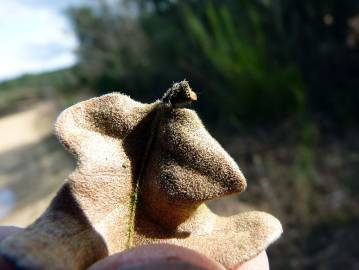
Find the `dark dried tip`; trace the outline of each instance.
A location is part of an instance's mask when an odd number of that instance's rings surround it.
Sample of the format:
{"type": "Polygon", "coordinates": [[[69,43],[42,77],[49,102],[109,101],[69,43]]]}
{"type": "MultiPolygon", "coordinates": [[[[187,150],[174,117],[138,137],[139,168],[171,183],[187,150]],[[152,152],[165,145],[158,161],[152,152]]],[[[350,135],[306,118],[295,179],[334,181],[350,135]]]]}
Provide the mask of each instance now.
{"type": "Polygon", "coordinates": [[[174,83],[172,87],[168,89],[162,98],[162,102],[169,106],[174,106],[176,107],[188,104],[192,102],[197,100],[197,96],[195,92],[193,91],[189,85],[188,81],[184,80],[178,83],[174,83]]]}

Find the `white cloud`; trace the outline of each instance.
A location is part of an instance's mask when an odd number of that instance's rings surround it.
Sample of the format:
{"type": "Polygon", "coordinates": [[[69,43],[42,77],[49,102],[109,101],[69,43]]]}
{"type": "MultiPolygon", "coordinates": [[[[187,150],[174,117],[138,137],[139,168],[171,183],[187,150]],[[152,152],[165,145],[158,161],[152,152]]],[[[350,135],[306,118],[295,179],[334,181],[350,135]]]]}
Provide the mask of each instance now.
{"type": "Polygon", "coordinates": [[[0,80],[15,77],[25,73],[36,73],[55,69],[73,65],[77,61],[74,52],[77,46],[77,41],[64,15],[58,10],[52,9],[48,6],[34,6],[20,0],[2,0],[0,8],[0,80]]]}

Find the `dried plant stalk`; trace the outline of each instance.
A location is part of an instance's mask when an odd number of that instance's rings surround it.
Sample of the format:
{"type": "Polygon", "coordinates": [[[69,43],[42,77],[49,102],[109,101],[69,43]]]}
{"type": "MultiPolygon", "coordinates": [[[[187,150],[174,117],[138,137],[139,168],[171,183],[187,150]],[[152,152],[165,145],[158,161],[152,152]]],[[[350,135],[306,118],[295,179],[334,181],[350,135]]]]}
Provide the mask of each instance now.
{"type": "Polygon", "coordinates": [[[193,249],[209,256],[228,267],[252,258],[261,252],[282,233],[281,223],[270,214],[254,211],[240,214],[227,218],[216,216],[205,206],[204,201],[243,191],[246,186],[246,181],[236,163],[207,131],[194,111],[182,107],[198,98],[189,86],[187,80],[173,85],[165,94],[162,99],[150,104],[139,103],[122,94],[113,93],[79,103],[62,112],[56,122],[56,134],[65,147],[74,154],[78,161],[77,168],[69,177],[48,208],[42,216],[22,232],[8,238],[0,245],[0,254],[21,269],[84,269],[100,259],[128,248],[151,243],[172,243],[193,249]]]}

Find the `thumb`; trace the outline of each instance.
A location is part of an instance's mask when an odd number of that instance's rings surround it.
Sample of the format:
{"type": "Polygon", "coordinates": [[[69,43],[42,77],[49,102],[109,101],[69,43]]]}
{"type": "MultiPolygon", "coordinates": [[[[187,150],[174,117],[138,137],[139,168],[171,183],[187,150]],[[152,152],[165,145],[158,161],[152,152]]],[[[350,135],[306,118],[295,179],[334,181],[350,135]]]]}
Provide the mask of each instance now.
{"type": "Polygon", "coordinates": [[[96,263],[87,270],[112,270],[121,268],[128,269],[187,269],[191,269],[226,270],[222,265],[207,257],[195,251],[179,246],[167,244],[156,244],[154,245],[150,245],[142,246],[112,255],[96,263]]]}

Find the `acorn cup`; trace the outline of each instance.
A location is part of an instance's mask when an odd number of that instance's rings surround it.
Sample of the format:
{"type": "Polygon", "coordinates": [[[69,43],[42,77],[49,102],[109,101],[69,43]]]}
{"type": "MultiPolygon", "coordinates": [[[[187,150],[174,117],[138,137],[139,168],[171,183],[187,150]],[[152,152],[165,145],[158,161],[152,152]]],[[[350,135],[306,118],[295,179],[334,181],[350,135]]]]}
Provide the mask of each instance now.
{"type": "Polygon", "coordinates": [[[85,269],[95,262],[107,256],[134,247],[146,244],[167,243],[183,246],[207,255],[228,268],[255,257],[282,234],[281,224],[276,218],[264,212],[252,211],[229,217],[220,217],[211,212],[205,205],[206,201],[243,191],[246,186],[246,180],[235,162],[205,128],[195,111],[183,107],[198,98],[189,86],[187,80],[173,85],[165,94],[162,99],[150,104],[139,103],[124,94],[113,93],[79,103],[63,111],[56,121],[55,132],[60,141],[78,160],[76,169],[68,178],[46,211],[32,224],[23,231],[7,238],[0,244],[0,254],[8,261],[21,269],[85,269]]]}

